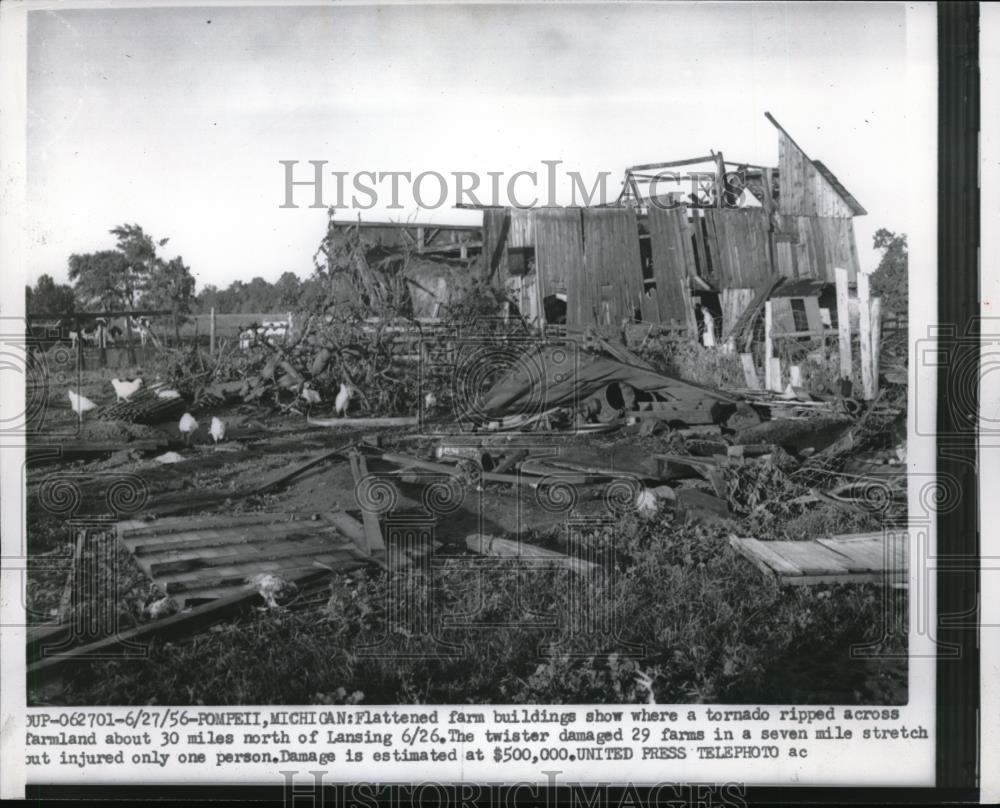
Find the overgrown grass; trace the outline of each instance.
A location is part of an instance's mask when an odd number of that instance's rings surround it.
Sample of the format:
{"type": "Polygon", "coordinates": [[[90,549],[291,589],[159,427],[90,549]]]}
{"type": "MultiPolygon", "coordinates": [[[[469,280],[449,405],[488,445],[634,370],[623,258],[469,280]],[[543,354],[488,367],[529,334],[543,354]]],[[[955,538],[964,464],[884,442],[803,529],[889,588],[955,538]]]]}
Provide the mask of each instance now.
{"type": "Polygon", "coordinates": [[[648,341],[640,350],[640,355],[660,370],[685,380],[722,388],[744,388],[746,384],[739,355],[735,353],[725,353],[718,348],[707,348],[696,342],[665,337],[648,341]]]}
{"type": "Polygon", "coordinates": [[[675,524],[672,512],[664,511],[649,520],[630,517],[588,539],[614,555],[609,575],[580,576],[561,570],[529,570],[513,562],[485,570],[472,558],[452,560],[428,573],[405,572],[369,579],[337,578],[325,607],[301,611],[264,611],[177,644],[153,644],[144,660],[95,662],[69,681],[59,703],[254,704],[351,703],[539,703],[646,702],[650,693],[640,680],[648,676],[657,702],[883,703],[905,701],[905,663],[891,658],[853,659],[850,646],[869,643],[874,650],[905,656],[906,594],[888,593],[895,608],[887,614],[881,588],[868,585],[780,588],[729,547],[727,529],[675,524]],[[393,602],[408,604],[403,624],[391,620],[393,602]]]}

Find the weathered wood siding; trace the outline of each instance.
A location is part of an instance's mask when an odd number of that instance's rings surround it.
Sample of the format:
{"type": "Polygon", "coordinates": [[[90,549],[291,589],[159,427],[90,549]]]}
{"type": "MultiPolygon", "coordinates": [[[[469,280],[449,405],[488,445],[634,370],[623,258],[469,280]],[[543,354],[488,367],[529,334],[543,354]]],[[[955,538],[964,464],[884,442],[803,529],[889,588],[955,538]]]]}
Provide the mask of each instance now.
{"type": "Polygon", "coordinates": [[[624,319],[632,319],[641,308],[643,293],[643,284],[636,214],[633,209],[601,209],[583,208],[584,280],[568,302],[569,308],[576,310],[574,323],[593,323],[614,328],[620,327],[624,319]]]}
{"type": "Polygon", "coordinates": [[[692,239],[692,227],[683,208],[664,210],[652,206],[648,214],[653,270],[656,289],[644,297],[642,311],[643,321],[687,327],[691,333],[696,333],[689,281],[689,277],[697,274],[692,239]]]}
{"type": "Polygon", "coordinates": [[[502,208],[488,208],[483,210],[483,245],[481,262],[485,272],[485,277],[494,277],[504,283],[508,276],[508,250],[535,246],[534,215],[536,211],[532,209],[502,208]]]}
{"type": "Polygon", "coordinates": [[[779,131],[779,213],[788,215],[851,218],[854,212],[833,186],[815,167],[809,159],[785,133],[779,131]]]}
{"type": "Polygon", "coordinates": [[[582,284],[584,264],[581,210],[577,208],[561,209],[540,209],[535,212],[534,232],[535,236],[536,264],[542,276],[543,295],[547,296],[558,293],[570,295],[582,284]]]}
{"type": "Polygon", "coordinates": [[[855,280],[860,267],[852,219],[835,217],[781,216],[781,232],[789,235],[788,247],[778,242],[779,252],[778,268],[781,275],[797,278],[812,278],[835,282],[834,269],[839,266],[847,269],[851,281],[855,280]],[[787,273],[789,263],[794,274],[787,273]]]}
{"type": "Polygon", "coordinates": [[[727,209],[723,208],[703,210],[708,235],[706,247],[712,252],[712,277],[705,278],[718,289],[729,288],[754,288],[772,275],[769,242],[769,217],[762,208],[727,209]]]}
{"type": "Polygon", "coordinates": [[[483,210],[482,239],[483,244],[481,257],[483,276],[500,285],[505,285],[507,278],[507,248],[510,225],[509,210],[500,208],[488,208],[483,210]]]}

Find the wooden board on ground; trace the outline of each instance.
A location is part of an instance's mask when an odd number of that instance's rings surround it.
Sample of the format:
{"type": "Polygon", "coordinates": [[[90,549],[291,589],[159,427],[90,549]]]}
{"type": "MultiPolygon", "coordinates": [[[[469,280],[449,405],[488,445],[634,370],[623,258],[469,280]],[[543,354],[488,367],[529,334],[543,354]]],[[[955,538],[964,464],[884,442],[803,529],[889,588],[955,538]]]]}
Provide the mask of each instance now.
{"type": "Polygon", "coordinates": [[[118,538],[160,590],[174,598],[181,607],[215,599],[246,585],[256,574],[267,573],[290,577],[320,565],[336,572],[349,572],[369,564],[381,564],[367,553],[362,525],[344,512],[331,512],[308,518],[286,513],[265,513],[215,517],[172,518],[152,522],[134,521],[120,522],[117,527],[118,538]]]}
{"type": "Polygon", "coordinates": [[[596,569],[598,565],[585,559],[571,556],[514,539],[478,534],[472,534],[467,537],[466,544],[469,550],[480,555],[511,559],[519,559],[529,564],[549,565],[563,567],[575,573],[587,573],[596,569]]]}
{"type": "Polygon", "coordinates": [[[900,531],[893,533],[873,533],[844,535],[810,541],[773,541],[763,542],[753,538],[730,537],[730,544],[765,573],[776,576],[781,584],[808,585],[827,583],[886,583],[897,585],[905,582],[908,565],[908,533],[900,531]]]}

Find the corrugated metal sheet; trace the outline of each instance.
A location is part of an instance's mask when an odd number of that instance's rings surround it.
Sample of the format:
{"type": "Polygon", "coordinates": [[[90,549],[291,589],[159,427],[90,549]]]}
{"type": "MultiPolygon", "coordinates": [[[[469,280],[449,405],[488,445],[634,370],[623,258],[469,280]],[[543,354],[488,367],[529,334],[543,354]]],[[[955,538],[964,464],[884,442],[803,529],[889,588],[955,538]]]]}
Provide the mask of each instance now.
{"type": "MultiPolygon", "coordinates": [[[[535,212],[534,230],[535,234],[536,263],[541,276],[543,295],[547,296],[558,293],[573,295],[581,284],[584,264],[582,220],[580,208],[562,209],[540,209],[535,212]]],[[[567,311],[567,322],[572,324],[567,311]]]]}
{"type": "Polygon", "coordinates": [[[696,266],[692,241],[692,229],[683,208],[665,210],[651,207],[648,216],[648,224],[650,232],[653,274],[657,289],[644,299],[643,320],[647,321],[686,326],[693,334],[696,328],[688,278],[696,274],[696,266]]]}
{"type": "Polygon", "coordinates": [[[623,320],[634,318],[641,309],[643,285],[637,221],[634,209],[599,208],[583,208],[585,282],[580,284],[578,299],[569,303],[570,307],[577,309],[574,315],[577,323],[592,323],[616,329],[622,325],[623,320]]]}
{"type": "Polygon", "coordinates": [[[755,288],[772,275],[769,244],[769,218],[763,209],[755,208],[734,209],[704,209],[707,237],[707,247],[711,251],[713,272],[709,281],[717,288],[755,288]]]}

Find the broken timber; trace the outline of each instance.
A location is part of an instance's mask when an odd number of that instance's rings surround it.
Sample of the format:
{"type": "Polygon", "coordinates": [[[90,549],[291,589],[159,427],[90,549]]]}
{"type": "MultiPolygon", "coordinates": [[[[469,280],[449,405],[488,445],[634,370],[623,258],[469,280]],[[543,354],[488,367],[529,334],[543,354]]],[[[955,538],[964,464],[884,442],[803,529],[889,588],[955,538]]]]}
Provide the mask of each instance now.
{"type": "Polygon", "coordinates": [[[343,459],[354,444],[346,443],[337,448],[317,454],[290,469],[283,469],[257,484],[234,491],[215,493],[193,494],[189,491],[160,495],[142,510],[145,515],[173,515],[258,495],[278,488],[300,474],[326,461],[337,458],[343,459]]]}
{"type": "Polygon", "coordinates": [[[164,594],[174,598],[181,607],[227,596],[257,574],[268,573],[288,578],[314,566],[315,561],[335,571],[348,572],[376,562],[358,542],[364,536],[360,525],[346,513],[323,514],[315,519],[295,519],[293,515],[280,513],[165,518],[150,522],[134,521],[120,522],[117,527],[119,541],[133,556],[138,564],[164,594]]]}
{"type": "MultiPolygon", "coordinates": [[[[44,657],[44,647],[39,646],[36,650],[41,659],[27,666],[26,673],[30,681],[36,684],[58,673],[66,663],[107,659],[110,651],[120,647],[131,648],[144,641],[176,639],[204,630],[217,623],[239,616],[264,600],[253,586],[245,586],[202,606],[113,635],[89,644],[66,649],[53,638],[49,640],[56,654],[44,657]]],[[[301,588],[313,581],[324,578],[330,574],[327,570],[308,569],[286,578],[301,588]]],[[[142,648],[141,657],[146,657],[146,651],[142,648]]]]}
{"type": "Polygon", "coordinates": [[[843,535],[810,541],[760,541],[756,539],[731,536],[730,545],[765,573],[776,576],[780,584],[807,585],[830,583],[879,583],[897,586],[905,583],[907,575],[909,538],[907,532],[901,532],[843,535]]]}
{"type": "Polygon", "coordinates": [[[481,555],[522,560],[526,562],[536,562],[564,568],[576,573],[585,573],[593,571],[598,565],[580,558],[565,555],[556,551],[550,550],[516,540],[480,534],[472,534],[465,539],[468,549],[481,555]]]}

